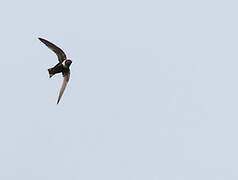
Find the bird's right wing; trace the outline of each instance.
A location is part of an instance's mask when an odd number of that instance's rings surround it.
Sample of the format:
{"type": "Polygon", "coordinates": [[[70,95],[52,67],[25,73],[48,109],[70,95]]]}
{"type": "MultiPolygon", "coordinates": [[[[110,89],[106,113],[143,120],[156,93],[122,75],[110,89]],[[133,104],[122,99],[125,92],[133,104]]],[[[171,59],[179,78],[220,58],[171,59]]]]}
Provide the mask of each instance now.
{"type": "Polygon", "coordinates": [[[63,76],[64,80],[63,78],[63,83],[60,90],[58,98],[57,103],[58,104],[62,96],[67,85],[70,78],[70,72],[69,72],[63,76]]]}
{"type": "Polygon", "coordinates": [[[55,52],[58,58],[59,62],[63,62],[66,58],[66,54],[63,52],[64,51],[52,43],[42,38],[39,38],[39,40],[43,43],[50,49],[55,52]]]}

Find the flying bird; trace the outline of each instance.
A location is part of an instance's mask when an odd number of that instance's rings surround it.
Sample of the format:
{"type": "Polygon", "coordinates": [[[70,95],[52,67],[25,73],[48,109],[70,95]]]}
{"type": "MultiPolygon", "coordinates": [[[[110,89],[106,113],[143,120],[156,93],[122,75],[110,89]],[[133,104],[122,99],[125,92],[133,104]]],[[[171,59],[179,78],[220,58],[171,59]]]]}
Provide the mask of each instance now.
{"type": "Polygon", "coordinates": [[[62,73],[63,77],[63,81],[59,94],[58,98],[57,103],[58,104],[63,94],[68,82],[70,78],[70,68],[69,68],[72,62],[70,59],[67,59],[66,55],[63,50],[58,47],[52,43],[42,38],[39,38],[39,40],[43,43],[57,55],[59,63],[57,64],[53,67],[48,69],[49,74],[49,78],[50,78],[54,75],[58,73],[62,73]]]}

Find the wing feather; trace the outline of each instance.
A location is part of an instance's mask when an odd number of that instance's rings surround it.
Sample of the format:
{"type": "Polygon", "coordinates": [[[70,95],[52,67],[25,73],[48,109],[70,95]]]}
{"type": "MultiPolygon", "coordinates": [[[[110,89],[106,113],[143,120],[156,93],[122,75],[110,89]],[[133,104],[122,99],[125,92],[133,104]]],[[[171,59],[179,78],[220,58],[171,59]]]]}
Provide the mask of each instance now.
{"type": "Polygon", "coordinates": [[[52,43],[42,38],[39,38],[39,40],[43,43],[50,49],[54,52],[55,52],[58,58],[59,62],[62,62],[67,58],[66,55],[63,50],[58,47],[52,43]]]}
{"type": "Polygon", "coordinates": [[[58,104],[62,96],[67,85],[70,78],[70,72],[69,72],[63,76],[63,81],[59,94],[58,98],[57,103],[58,104]]]}

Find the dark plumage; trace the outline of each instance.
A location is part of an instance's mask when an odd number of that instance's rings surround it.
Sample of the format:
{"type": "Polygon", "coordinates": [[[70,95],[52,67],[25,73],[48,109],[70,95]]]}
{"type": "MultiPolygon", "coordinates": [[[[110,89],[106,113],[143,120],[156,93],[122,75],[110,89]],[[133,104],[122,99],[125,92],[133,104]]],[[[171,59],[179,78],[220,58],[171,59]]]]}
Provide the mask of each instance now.
{"type": "Polygon", "coordinates": [[[71,60],[67,59],[66,54],[63,52],[64,51],[52,43],[42,38],[39,38],[39,40],[43,43],[54,52],[55,52],[58,58],[59,62],[58,64],[57,64],[53,67],[48,69],[50,79],[53,75],[54,75],[58,73],[62,73],[64,79],[60,91],[58,98],[57,103],[58,104],[61,98],[69,80],[70,76],[70,68],[69,68],[72,62],[71,60]]]}

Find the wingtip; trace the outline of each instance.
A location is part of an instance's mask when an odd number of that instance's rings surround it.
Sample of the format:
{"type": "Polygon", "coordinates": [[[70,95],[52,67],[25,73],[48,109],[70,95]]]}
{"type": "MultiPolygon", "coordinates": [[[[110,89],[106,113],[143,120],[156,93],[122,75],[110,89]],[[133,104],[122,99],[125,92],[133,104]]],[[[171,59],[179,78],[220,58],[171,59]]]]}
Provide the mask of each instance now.
{"type": "Polygon", "coordinates": [[[48,41],[40,37],[38,37],[39,40],[44,43],[46,41],[48,41]]]}
{"type": "Polygon", "coordinates": [[[61,98],[58,97],[57,102],[57,106],[59,103],[61,98]]]}

